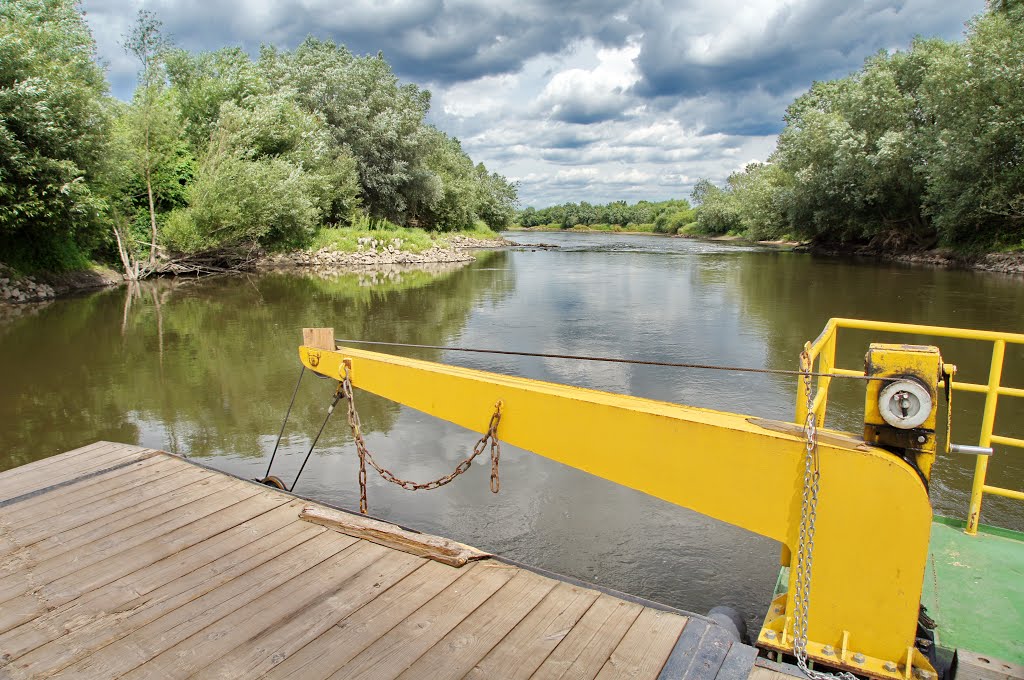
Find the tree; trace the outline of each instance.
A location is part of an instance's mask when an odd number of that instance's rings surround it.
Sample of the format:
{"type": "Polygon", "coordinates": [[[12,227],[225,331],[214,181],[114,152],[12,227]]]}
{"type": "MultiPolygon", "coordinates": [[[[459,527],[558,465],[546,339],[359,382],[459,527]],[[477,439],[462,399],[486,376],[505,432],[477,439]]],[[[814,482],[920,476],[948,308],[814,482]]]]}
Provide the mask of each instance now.
{"type": "Polygon", "coordinates": [[[286,89],[271,95],[247,98],[241,107],[229,101],[223,104],[211,141],[198,169],[195,184],[188,190],[189,208],[172,213],[163,234],[168,244],[181,251],[190,252],[254,242],[269,247],[304,245],[317,227],[349,220],[359,206],[359,188],[354,158],[335,146],[327,126],[297,103],[294,90],[286,89]]]}
{"type": "Polygon", "coordinates": [[[475,168],[477,187],[477,193],[475,211],[479,219],[486,223],[491,229],[498,230],[506,228],[511,224],[515,216],[515,209],[518,202],[518,192],[516,184],[510,182],[503,176],[497,173],[488,173],[487,169],[483,163],[479,163],[475,168]]]}
{"type": "Polygon", "coordinates": [[[64,269],[83,265],[87,253],[102,244],[101,212],[104,203],[91,186],[103,159],[109,118],[104,99],[106,88],[103,72],[93,61],[95,46],[89,30],[72,0],[21,0],[0,3],[0,254],[8,263],[23,268],[64,269]]]}
{"type": "Polygon", "coordinates": [[[148,10],[139,10],[135,24],[124,38],[124,49],[140,62],[139,80],[132,106],[134,116],[130,117],[131,127],[137,134],[135,161],[145,179],[148,200],[151,229],[151,239],[148,259],[150,267],[154,266],[157,247],[157,219],[152,177],[157,168],[170,157],[179,136],[176,111],[172,107],[173,100],[166,93],[166,82],[161,60],[169,45],[168,41],[160,34],[161,22],[148,10]]]}
{"type": "Polygon", "coordinates": [[[172,49],[165,52],[164,60],[168,78],[175,92],[186,136],[196,155],[205,151],[217,123],[222,105],[228,101],[240,106],[246,98],[263,96],[269,93],[271,87],[257,66],[241,48],[231,47],[209,52],[202,52],[194,55],[182,49],[172,49]]]}
{"type": "Polygon", "coordinates": [[[962,44],[928,45],[932,64],[920,92],[922,108],[935,122],[934,146],[930,149],[924,210],[931,216],[948,245],[986,249],[995,246],[1019,246],[1024,244],[1024,98],[1024,4],[1006,2],[971,22],[967,39],[962,44]]]}
{"type": "Polygon", "coordinates": [[[308,37],[297,49],[289,53],[266,47],[261,54],[260,67],[272,88],[293,87],[300,103],[326,123],[338,145],[349,148],[356,161],[364,203],[370,215],[398,222],[405,222],[414,192],[420,192],[430,180],[424,166],[427,157],[436,147],[429,129],[423,122],[430,103],[430,93],[411,84],[401,85],[382,55],[355,58],[344,46],[308,37]]]}

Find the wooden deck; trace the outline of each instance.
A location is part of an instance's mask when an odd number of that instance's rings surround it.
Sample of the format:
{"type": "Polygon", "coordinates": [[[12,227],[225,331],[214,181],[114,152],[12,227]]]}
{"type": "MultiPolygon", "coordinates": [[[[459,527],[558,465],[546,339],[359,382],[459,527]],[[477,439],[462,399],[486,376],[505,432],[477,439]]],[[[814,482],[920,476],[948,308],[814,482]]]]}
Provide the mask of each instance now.
{"type": "Polygon", "coordinates": [[[712,622],[546,576],[491,558],[456,568],[356,538],[298,519],[308,501],[196,465],[173,455],[128,445],[100,442],[0,474],[0,678],[172,678],[667,678],[747,680],[754,660],[754,649],[734,642],[712,622]]]}

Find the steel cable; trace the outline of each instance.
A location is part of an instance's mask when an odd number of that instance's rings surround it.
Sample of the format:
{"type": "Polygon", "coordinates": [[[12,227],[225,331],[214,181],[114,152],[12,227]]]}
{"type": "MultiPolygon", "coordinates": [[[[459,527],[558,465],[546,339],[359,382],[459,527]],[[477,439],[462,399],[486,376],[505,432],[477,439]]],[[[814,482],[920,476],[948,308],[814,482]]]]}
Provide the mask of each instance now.
{"type": "Polygon", "coordinates": [[[751,373],[783,375],[801,378],[805,376],[832,378],[845,378],[859,380],[891,380],[891,378],[862,375],[849,375],[797,370],[757,368],[691,363],[685,363],[580,355],[570,355],[460,347],[429,345],[348,339],[335,339],[338,344],[351,344],[429,349],[462,352],[544,358],[564,359],[616,363],[650,366],[751,373]]]}

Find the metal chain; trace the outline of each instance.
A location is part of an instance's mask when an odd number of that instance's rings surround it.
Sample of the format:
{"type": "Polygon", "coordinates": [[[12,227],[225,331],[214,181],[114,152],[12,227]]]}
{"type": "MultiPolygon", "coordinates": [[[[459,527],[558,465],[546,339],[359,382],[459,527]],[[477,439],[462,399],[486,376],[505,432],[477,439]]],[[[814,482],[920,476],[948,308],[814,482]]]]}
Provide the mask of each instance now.
{"type": "Polygon", "coordinates": [[[845,672],[834,674],[812,670],[808,665],[807,648],[809,624],[809,614],[817,504],[819,499],[820,473],[818,454],[816,414],[813,409],[812,376],[813,361],[805,350],[801,355],[801,371],[804,383],[807,411],[804,424],[805,454],[804,476],[801,503],[801,512],[796,559],[796,572],[794,602],[793,647],[798,666],[805,675],[812,680],[831,680],[838,678],[845,680],[858,680],[852,673],[845,672]]]}
{"type": "Polygon", "coordinates": [[[469,469],[472,463],[485,449],[489,442],[491,460],[490,489],[494,494],[500,491],[499,463],[500,457],[500,442],[497,437],[497,429],[501,419],[502,402],[498,401],[489,423],[487,431],[474,447],[471,454],[457,465],[452,472],[432,481],[419,483],[399,478],[386,468],[377,463],[368,449],[362,435],[360,419],[354,403],[354,396],[347,367],[340,388],[348,403],[348,421],[359,457],[360,512],[366,515],[368,511],[366,465],[367,461],[378,473],[382,478],[407,490],[434,490],[449,483],[469,469]]]}

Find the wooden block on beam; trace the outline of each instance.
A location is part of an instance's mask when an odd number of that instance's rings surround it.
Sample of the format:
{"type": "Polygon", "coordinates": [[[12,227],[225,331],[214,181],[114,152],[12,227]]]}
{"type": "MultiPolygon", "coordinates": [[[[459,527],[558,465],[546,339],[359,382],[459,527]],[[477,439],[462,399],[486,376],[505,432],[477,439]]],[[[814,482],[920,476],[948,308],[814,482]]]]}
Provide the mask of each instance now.
{"type": "Polygon", "coordinates": [[[464,566],[468,561],[486,558],[492,555],[466,545],[440,537],[408,531],[397,526],[373,519],[316,506],[306,506],[299,515],[301,519],[359,538],[365,539],[397,550],[424,557],[456,567],[464,566]]]}
{"type": "Polygon", "coordinates": [[[334,330],[333,328],[303,328],[303,345],[317,349],[333,351],[336,349],[334,330]]]}

